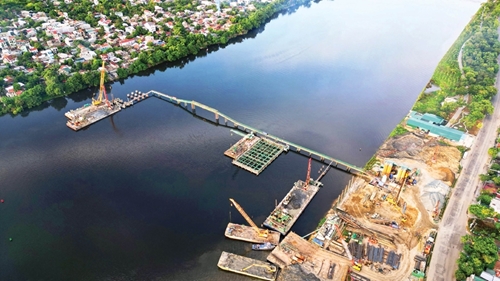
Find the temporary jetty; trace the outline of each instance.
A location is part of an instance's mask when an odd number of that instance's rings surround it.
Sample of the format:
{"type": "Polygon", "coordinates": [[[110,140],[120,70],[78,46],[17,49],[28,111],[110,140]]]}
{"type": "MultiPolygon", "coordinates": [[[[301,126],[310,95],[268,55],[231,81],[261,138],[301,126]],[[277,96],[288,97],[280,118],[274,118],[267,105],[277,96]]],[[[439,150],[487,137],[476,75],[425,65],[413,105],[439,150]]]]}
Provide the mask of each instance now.
{"type": "Polygon", "coordinates": [[[267,262],[262,261],[249,258],[226,252],[223,251],[220,258],[218,263],[218,267],[224,270],[260,279],[264,280],[275,281],[277,274],[277,267],[267,262]]]}
{"type": "Polygon", "coordinates": [[[225,235],[227,238],[244,241],[254,243],[261,243],[270,242],[271,244],[278,245],[280,237],[280,233],[275,231],[267,231],[267,237],[261,236],[253,227],[239,224],[229,223],[226,228],[225,235]]]}
{"type": "Polygon", "coordinates": [[[312,180],[309,180],[309,184],[305,186],[303,181],[298,180],[282,201],[277,206],[271,213],[264,222],[264,225],[279,232],[284,235],[288,232],[312,199],[319,190],[321,184],[312,180]]]}

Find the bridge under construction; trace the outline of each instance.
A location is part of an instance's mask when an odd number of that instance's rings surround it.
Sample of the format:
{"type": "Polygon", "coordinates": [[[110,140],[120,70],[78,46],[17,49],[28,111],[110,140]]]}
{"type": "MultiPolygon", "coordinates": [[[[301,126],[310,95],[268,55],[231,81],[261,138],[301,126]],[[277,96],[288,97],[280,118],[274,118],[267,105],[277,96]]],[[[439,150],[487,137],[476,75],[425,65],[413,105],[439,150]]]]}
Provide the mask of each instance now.
{"type": "MultiPolygon", "coordinates": [[[[176,105],[183,107],[194,115],[196,115],[196,109],[200,108],[214,114],[215,123],[220,124],[221,118],[225,125],[231,124],[234,128],[245,132],[253,136],[257,136],[263,139],[271,140],[275,143],[274,147],[269,148],[269,145],[264,145],[258,146],[273,151],[269,155],[265,155],[266,158],[273,160],[277,157],[276,153],[279,152],[278,154],[289,149],[301,154],[311,157],[319,161],[354,174],[362,175],[366,175],[364,169],[316,151],[272,135],[268,133],[240,122],[220,112],[216,109],[196,101],[181,99],[151,89],[147,94],[169,102],[176,105]]],[[[256,160],[260,157],[252,157],[252,153],[246,154],[244,158],[240,159],[235,159],[234,164],[250,171],[256,174],[260,173],[270,162],[266,163],[260,163],[256,160]]],[[[225,154],[231,157],[228,153],[229,149],[225,154]]]]}

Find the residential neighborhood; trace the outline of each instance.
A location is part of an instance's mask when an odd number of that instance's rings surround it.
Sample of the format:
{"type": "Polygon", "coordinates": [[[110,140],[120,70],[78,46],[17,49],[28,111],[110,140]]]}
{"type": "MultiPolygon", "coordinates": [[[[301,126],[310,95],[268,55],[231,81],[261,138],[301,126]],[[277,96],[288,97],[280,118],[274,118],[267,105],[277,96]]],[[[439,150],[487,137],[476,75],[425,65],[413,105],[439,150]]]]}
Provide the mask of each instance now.
{"type": "MultiPolygon", "coordinates": [[[[219,2],[204,0],[195,0],[188,4],[191,9],[179,10],[180,5],[174,0],[156,0],[152,1],[138,0],[119,1],[118,6],[130,6],[142,12],[131,15],[126,15],[116,7],[104,12],[92,11],[86,17],[92,23],[71,18],[65,10],[74,5],[73,0],[49,1],[57,10],[49,13],[41,11],[21,10],[11,19],[3,19],[3,26],[0,33],[1,60],[0,65],[0,96],[15,97],[21,95],[25,90],[27,77],[36,71],[56,66],[58,75],[70,77],[77,73],[81,75],[99,69],[101,60],[105,62],[108,80],[123,78],[138,71],[128,71],[131,64],[140,59],[139,55],[144,52],[160,50],[165,53],[157,53],[153,64],[169,60],[174,60],[187,54],[195,52],[205,45],[199,44],[191,46],[187,51],[178,51],[176,56],[167,57],[166,42],[172,38],[178,39],[189,35],[218,37],[223,31],[228,31],[240,19],[247,17],[252,11],[256,11],[256,6],[272,2],[272,0],[243,0],[219,2]],[[12,75],[2,75],[4,69],[9,69],[12,75]],[[22,72],[24,80],[12,74],[22,72]],[[67,8],[59,10],[57,8],[63,6],[67,8]]],[[[245,30],[237,30],[234,26],[232,34],[242,34],[245,30]]],[[[98,7],[99,0],[94,0],[92,5],[98,7]]],[[[67,91],[61,89],[58,94],[67,91]]],[[[148,61],[148,67],[152,64],[148,61]]]]}

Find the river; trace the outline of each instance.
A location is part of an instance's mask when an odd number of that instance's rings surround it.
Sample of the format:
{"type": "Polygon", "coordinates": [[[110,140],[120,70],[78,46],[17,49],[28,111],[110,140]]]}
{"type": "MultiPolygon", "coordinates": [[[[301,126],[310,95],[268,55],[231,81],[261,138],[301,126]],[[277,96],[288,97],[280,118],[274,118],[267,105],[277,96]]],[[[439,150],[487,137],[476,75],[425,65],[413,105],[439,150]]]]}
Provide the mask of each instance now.
{"type": "MultiPolygon", "coordinates": [[[[65,126],[64,112],[89,102],[93,90],[57,99],[38,108],[14,117],[8,115],[0,118],[0,197],[6,201],[0,205],[0,280],[250,280],[218,269],[216,264],[222,250],[265,260],[265,253],[251,252],[249,244],[225,239],[223,232],[228,221],[245,223],[240,214],[229,205],[228,198],[234,198],[259,225],[273,208],[275,200],[281,200],[296,180],[306,177],[307,158],[290,151],[282,155],[258,177],[236,167],[222,153],[239,139],[226,128],[205,122],[166,102],[151,98],[79,132],[74,132],[65,126]]],[[[237,120],[293,142],[362,167],[394,127],[406,114],[432,75],[435,66],[479,7],[478,1],[390,0],[369,1],[353,0],[319,1],[279,15],[261,28],[218,49],[174,67],[159,66],[156,70],[112,84],[112,95],[122,97],[134,90],[146,91],[153,89],[181,98],[195,100],[213,107],[237,120]]],[[[351,177],[344,172],[332,169],[323,180],[324,186],[291,230],[301,235],[311,232],[351,177]]],[[[313,162],[312,175],[316,177],[321,164],[313,162]]]]}

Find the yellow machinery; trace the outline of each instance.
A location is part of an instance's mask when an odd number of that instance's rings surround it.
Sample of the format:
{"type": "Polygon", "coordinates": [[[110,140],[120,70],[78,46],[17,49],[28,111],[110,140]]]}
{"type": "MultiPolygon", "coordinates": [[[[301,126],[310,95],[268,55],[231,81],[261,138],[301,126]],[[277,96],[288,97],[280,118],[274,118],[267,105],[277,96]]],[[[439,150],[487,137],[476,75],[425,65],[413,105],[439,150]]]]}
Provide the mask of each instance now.
{"type": "Polygon", "coordinates": [[[107,96],[104,84],[105,76],[105,65],[103,60],[101,71],[100,83],[99,94],[97,98],[97,99],[92,98],[92,104],[95,106],[97,106],[100,105],[104,100],[109,107],[110,105],[110,104],[107,98],[107,96]]]}
{"type": "Polygon", "coordinates": [[[392,205],[396,206],[397,205],[392,196],[390,195],[388,196],[387,196],[386,200],[392,205]]]}
{"type": "Polygon", "coordinates": [[[258,227],[251,219],[246,213],[243,209],[234,199],[230,198],[230,201],[236,208],[245,219],[253,228],[258,234],[261,237],[267,238],[268,236],[268,230],[263,230],[258,228],[258,227]]]}
{"type": "Polygon", "coordinates": [[[271,266],[260,264],[251,264],[251,265],[242,269],[241,271],[246,271],[251,268],[255,266],[260,267],[266,268],[270,273],[276,272],[276,268],[275,266],[271,266]]]}

